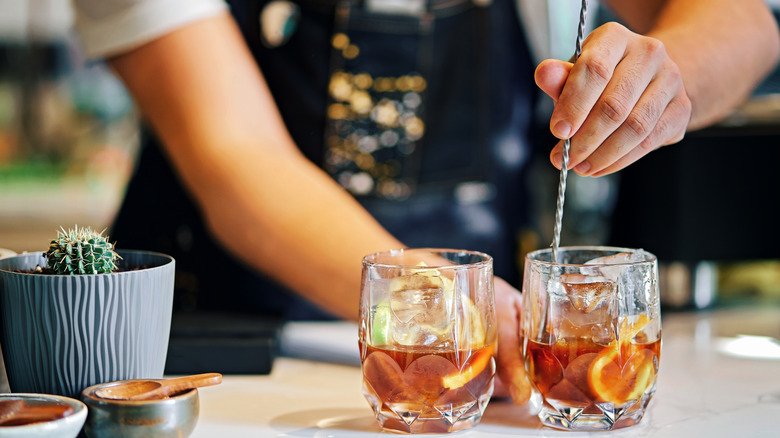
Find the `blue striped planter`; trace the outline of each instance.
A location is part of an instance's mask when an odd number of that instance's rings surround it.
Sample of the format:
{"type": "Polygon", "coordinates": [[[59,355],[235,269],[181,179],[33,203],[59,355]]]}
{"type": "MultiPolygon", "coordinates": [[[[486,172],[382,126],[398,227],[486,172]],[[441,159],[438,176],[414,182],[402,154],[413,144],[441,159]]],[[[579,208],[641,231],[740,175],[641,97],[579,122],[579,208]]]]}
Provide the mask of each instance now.
{"type": "Polygon", "coordinates": [[[84,388],[109,381],[162,377],[166,358],[172,313],[175,260],[169,256],[150,251],[118,251],[122,258],[120,266],[150,266],[145,269],[108,274],[75,276],[26,274],[11,271],[32,269],[46,263],[40,252],[19,255],[0,260],[0,340],[10,388],[14,392],[55,394],[78,398],[84,388]]]}

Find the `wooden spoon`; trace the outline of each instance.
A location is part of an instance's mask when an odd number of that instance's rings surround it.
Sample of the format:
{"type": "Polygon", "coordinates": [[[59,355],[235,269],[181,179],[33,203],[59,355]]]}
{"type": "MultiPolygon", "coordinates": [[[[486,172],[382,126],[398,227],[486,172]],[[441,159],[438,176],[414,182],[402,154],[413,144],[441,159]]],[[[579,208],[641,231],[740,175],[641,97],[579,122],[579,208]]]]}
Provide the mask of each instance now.
{"type": "Polygon", "coordinates": [[[164,399],[171,395],[190,389],[214,385],[221,383],[222,379],[222,375],[218,373],[207,373],[202,374],[166,379],[159,379],[139,380],[101,388],[96,391],[95,395],[101,398],[116,400],[127,400],[136,401],[141,400],[164,399]]]}
{"type": "Polygon", "coordinates": [[[73,407],[64,404],[46,405],[30,405],[22,400],[5,400],[0,402],[0,426],[16,426],[49,421],[59,419],[73,413],[73,407]]]}

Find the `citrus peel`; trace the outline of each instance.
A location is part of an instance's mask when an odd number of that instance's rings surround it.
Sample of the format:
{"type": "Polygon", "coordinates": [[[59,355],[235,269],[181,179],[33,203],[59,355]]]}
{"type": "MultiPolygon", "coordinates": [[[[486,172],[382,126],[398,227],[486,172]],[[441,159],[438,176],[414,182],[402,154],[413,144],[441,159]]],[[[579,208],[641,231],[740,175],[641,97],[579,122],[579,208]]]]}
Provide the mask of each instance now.
{"type": "Polygon", "coordinates": [[[447,375],[442,378],[442,383],[443,387],[451,390],[460,388],[482,373],[493,357],[493,345],[485,347],[487,351],[481,351],[472,362],[461,371],[447,375]]]}
{"type": "Polygon", "coordinates": [[[629,324],[627,318],[620,322],[619,333],[619,338],[624,345],[632,340],[653,320],[643,314],[639,314],[637,320],[629,324]]]}

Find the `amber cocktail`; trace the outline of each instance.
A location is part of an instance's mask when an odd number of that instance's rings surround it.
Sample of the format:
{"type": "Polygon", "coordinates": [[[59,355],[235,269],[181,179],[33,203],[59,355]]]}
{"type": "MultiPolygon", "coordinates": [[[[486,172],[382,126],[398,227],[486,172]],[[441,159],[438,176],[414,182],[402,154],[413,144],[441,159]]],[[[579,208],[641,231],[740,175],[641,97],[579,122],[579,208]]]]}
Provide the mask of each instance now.
{"type": "Polygon", "coordinates": [[[582,430],[605,430],[632,425],[640,421],[654,392],[661,348],[660,309],[657,279],[657,263],[654,256],[644,251],[619,248],[560,248],[558,264],[550,261],[550,250],[535,251],[526,257],[523,292],[524,298],[523,330],[526,368],[535,390],[534,401],[539,409],[539,416],[543,423],[556,428],[582,430]]]}
{"type": "Polygon", "coordinates": [[[412,249],[371,254],[364,259],[361,304],[360,346],[363,375],[363,393],[371,406],[381,427],[388,430],[412,433],[437,433],[459,430],[477,425],[492,394],[495,371],[495,313],[493,297],[492,258],[482,253],[454,250],[412,249]]]}

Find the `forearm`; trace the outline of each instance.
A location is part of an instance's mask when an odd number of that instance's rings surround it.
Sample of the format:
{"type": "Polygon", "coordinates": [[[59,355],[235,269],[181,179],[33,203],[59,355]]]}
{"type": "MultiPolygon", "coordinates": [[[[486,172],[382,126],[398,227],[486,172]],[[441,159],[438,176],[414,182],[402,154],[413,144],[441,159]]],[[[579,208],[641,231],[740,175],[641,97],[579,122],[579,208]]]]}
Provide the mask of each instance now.
{"type": "Polygon", "coordinates": [[[209,226],[213,233],[224,246],[245,263],[269,275],[338,316],[353,319],[357,317],[361,262],[362,255],[381,250],[401,247],[400,243],[381,228],[368,213],[326,175],[308,161],[281,155],[247,151],[238,157],[212,156],[210,166],[190,168],[190,176],[212,182],[206,185],[192,184],[209,226]]]}
{"type": "Polygon", "coordinates": [[[188,26],[111,61],[135,98],[141,110],[155,129],[181,178],[194,196],[214,236],[242,262],[269,275],[340,317],[356,319],[360,277],[361,257],[367,253],[401,246],[357,202],[299,152],[286,130],[268,89],[231,19],[224,16],[188,26]]]}
{"type": "Polygon", "coordinates": [[[762,0],[679,0],[639,2],[612,0],[608,2],[618,15],[625,18],[628,24],[640,31],[649,29],[646,35],[661,40],[670,56],[679,67],[692,107],[689,129],[697,129],[720,120],[749,96],[751,92],[776,64],[780,53],[780,38],[776,23],[768,8],[762,0]]]}

